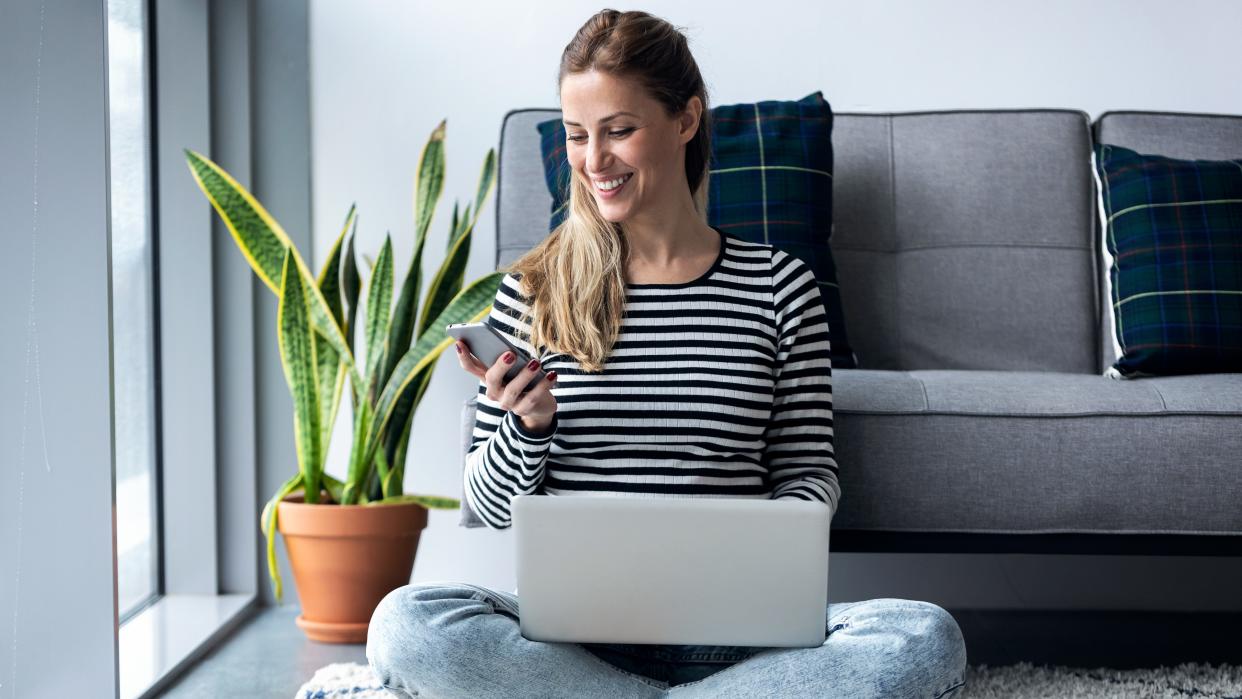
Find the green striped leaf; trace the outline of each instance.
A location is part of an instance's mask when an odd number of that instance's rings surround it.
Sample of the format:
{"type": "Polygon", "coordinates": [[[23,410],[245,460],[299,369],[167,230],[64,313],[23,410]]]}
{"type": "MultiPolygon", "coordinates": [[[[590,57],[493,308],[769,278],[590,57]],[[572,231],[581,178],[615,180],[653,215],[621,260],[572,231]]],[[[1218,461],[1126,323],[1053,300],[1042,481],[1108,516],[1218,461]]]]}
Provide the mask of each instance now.
{"type": "Polygon", "coordinates": [[[320,432],[318,438],[320,454],[326,456],[339,410],[340,400],[345,385],[346,367],[339,354],[328,341],[315,332],[312,339],[315,350],[315,378],[319,399],[319,417],[317,422],[320,432]]]}
{"type": "Polygon", "coordinates": [[[269,576],[273,584],[274,596],[278,604],[282,598],[282,582],[275,552],[275,536],[278,526],[277,520],[278,510],[278,503],[295,490],[302,486],[302,476],[300,472],[284,483],[274,496],[268,501],[263,510],[260,518],[261,528],[266,538],[266,554],[269,576]]]}
{"type": "MultiPolygon", "coordinates": [[[[243,255],[257,275],[278,297],[281,292],[284,254],[290,253],[300,275],[307,280],[313,279],[311,273],[282,227],[253,196],[250,192],[214,162],[193,150],[184,149],[191,174],[227,227],[243,255]]],[[[327,340],[346,362],[356,390],[361,390],[363,383],[355,365],[352,351],[317,285],[309,284],[312,292],[309,298],[314,329],[327,340]]]]}
{"type": "Polygon", "coordinates": [[[360,455],[367,464],[373,458],[383,433],[403,392],[425,368],[435,362],[443,351],[453,344],[454,339],[445,332],[446,325],[465,322],[479,322],[488,317],[504,273],[497,271],[480,278],[462,290],[419,338],[413,347],[403,356],[383,390],[375,408],[375,417],[366,436],[364,452],[360,455]]]}
{"type": "Polygon", "coordinates": [[[374,459],[374,450],[367,453],[365,435],[369,435],[373,418],[373,406],[370,400],[360,400],[355,413],[352,433],[353,437],[350,454],[348,471],[340,503],[346,505],[358,504],[361,497],[366,496],[363,491],[371,465],[374,459]]]}
{"type": "Polygon", "coordinates": [[[342,497],[342,492],[344,483],[326,472],[322,474],[323,478],[323,486],[329,493],[332,499],[336,504],[340,504],[342,497]]]}
{"type": "Polygon", "coordinates": [[[335,241],[317,278],[317,284],[331,312],[334,319],[341,328],[345,327],[344,305],[341,262],[343,241],[352,223],[356,218],[356,207],[351,205],[343,228],[335,241]]]}
{"type": "Polygon", "coordinates": [[[354,250],[354,244],[358,222],[355,216],[352,225],[353,229],[350,234],[349,240],[343,262],[342,277],[343,291],[347,309],[346,322],[343,327],[348,346],[352,354],[354,345],[355,322],[361,285],[354,250]]]}
{"type": "Polygon", "coordinates": [[[468,203],[463,211],[461,216],[451,230],[451,235],[448,250],[451,251],[461,237],[471,225],[471,211],[472,205],[468,203]]]}
{"type": "MultiPolygon", "coordinates": [[[[388,441],[383,449],[378,449],[377,453],[393,452],[393,457],[389,460],[396,475],[391,477],[392,487],[384,495],[401,495],[404,487],[404,468],[407,449],[413,423],[412,413],[403,422],[399,415],[395,415],[394,419],[390,421],[390,429],[385,431],[388,441]],[[391,426],[404,424],[394,445],[392,437],[398,433],[391,426]]],[[[398,401],[399,410],[402,401],[398,401]]]]}
{"type": "Polygon", "coordinates": [[[421,320],[417,335],[421,338],[426,332],[431,323],[441,314],[444,308],[459,292],[463,283],[465,269],[468,262],[473,230],[468,228],[463,235],[459,236],[456,242],[437,271],[430,283],[425,306],[419,315],[421,320]]]}
{"type": "Polygon", "coordinates": [[[388,427],[385,431],[385,448],[378,449],[376,453],[383,453],[387,450],[395,454],[392,461],[396,475],[392,477],[394,487],[384,495],[401,495],[403,485],[405,456],[413,417],[431,380],[436,364],[432,363],[426,366],[413,380],[398,400],[388,427]],[[395,431],[392,426],[405,424],[400,437],[394,442],[395,431]]]}
{"type": "Polygon", "coordinates": [[[365,321],[367,362],[366,374],[368,381],[368,399],[372,401],[376,387],[381,385],[378,371],[382,364],[387,344],[387,333],[390,322],[393,280],[392,244],[390,235],[386,237],[368,283],[368,292],[365,321]]]}
{"type": "MultiPolygon", "coordinates": [[[[346,366],[340,355],[327,340],[316,334],[315,343],[320,400],[320,439],[321,451],[326,454],[329,447],[340,404],[340,399],[344,384],[346,366]]],[[[319,273],[317,284],[338,326],[344,328],[344,305],[341,280],[342,243],[346,232],[355,216],[355,208],[351,206],[343,229],[329,252],[328,258],[319,273]]]]}
{"type": "Polygon", "coordinates": [[[450,222],[450,236],[447,238],[446,249],[451,249],[457,237],[460,226],[459,221],[459,206],[455,200],[450,222]]]}
{"type": "Polygon", "coordinates": [[[479,179],[474,206],[468,204],[464,214],[457,224],[461,229],[449,231],[453,241],[440,268],[430,284],[425,305],[419,315],[422,322],[416,336],[421,337],[426,331],[431,320],[437,318],[449,301],[458,294],[464,281],[464,273],[469,257],[473,229],[483,204],[493,187],[495,179],[495,155],[493,149],[489,149],[479,179]]]}
{"type": "Polygon", "coordinates": [[[467,216],[470,222],[468,226],[463,225],[461,230],[473,229],[482,209],[484,201],[493,188],[496,172],[496,156],[495,149],[490,149],[486,155],[482,170],[479,178],[473,210],[473,216],[467,216]]]}
{"type": "Polygon", "coordinates": [[[444,142],[446,130],[446,120],[442,120],[433,131],[423,149],[416,172],[414,198],[415,240],[420,240],[425,237],[433,217],[435,207],[441,195],[445,173],[444,150],[444,142]]]}
{"type": "Polygon", "coordinates": [[[293,400],[296,451],[305,489],[305,502],[312,505],[319,502],[323,460],[319,388],[313,329],[305,284],[302,279],[292,268],[292,253],[286,253],[285,268],[277,317],[280,358],[293,400]]]}
{"type": "Polygon", "coordinates": [[[388,345],[382,372],[379,377],[378,386],[386,384],[397,362],[410,346],[416,320],[415,311],[421,286],[422,255],[426,240],[425,236],[415,241],[415,251],[410,263],[389,328],[388,345]]]}
{"type": "Polygon", "coordinates": [[[428,231],[443,189],[445,165],[444,160],[444,141],[446,129],[446,120],[442,120],[433,131],[423,149],[416,171],[414,191],[414,250],[398,301],[389,335],[389,350],[379,385],[384,385],[391,376],[398,360],[408,349],[414,334],[416,320],[415,315],[422,286],[422,260],[428,231]]]}
{"type": "Polygon", "coordinates": [[[460,500],[456,499],[438,496],[406,494],[388,497],[371,503],[367,506],[377,506],[406,503],[417,503],[432,509],[460,509],[460,500]]]}

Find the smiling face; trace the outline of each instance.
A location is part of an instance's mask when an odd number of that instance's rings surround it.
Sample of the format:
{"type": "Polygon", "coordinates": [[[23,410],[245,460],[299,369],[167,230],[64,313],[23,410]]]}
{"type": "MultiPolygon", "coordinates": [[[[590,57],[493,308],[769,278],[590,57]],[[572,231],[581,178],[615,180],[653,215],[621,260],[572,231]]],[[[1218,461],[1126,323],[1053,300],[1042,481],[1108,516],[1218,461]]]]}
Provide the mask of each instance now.
{"type": "Polygon", "coordinates": [[[667,116],[661,104],[649,95],[635,82],[593,70],[588,72],[566,75],[561,84],[561,103],[566,132],[567,159],[576,177],[588,185],[603,217],[612,222],[623,222],[641,212],[650,213],[675,209],[679,195],[689,196],[685,172],[684,145],[694,136],[697,114],[667,116]]]}

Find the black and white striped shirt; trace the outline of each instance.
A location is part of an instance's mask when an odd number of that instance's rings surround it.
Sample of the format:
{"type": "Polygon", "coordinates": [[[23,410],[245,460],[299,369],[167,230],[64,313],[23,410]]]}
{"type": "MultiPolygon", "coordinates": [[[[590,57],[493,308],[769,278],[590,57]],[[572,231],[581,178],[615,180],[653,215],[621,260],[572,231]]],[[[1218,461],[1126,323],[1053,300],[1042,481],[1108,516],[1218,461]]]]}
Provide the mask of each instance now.
{"type": "Polygon", "coordinates": [[[834,455],[829,327],[817,281],[805,262],[769,245],[735,238],[718,229],[723,243],[712,269],[694,281],[676,284],[629,284],[622,330],[601,374],[584,373],[579,363],[567,354],[533,350],[522,314],[529,312],[529,298],[523,294],[519,275],[505,274],[487,321],[558,377],[552,390],[558,410],[545,437],[522,428],[519,417],[488,398],[484,381],[479,382],[476,421],[464,471],[464,492],[468,503],[490,529],[511,527],[510,503],[515,494],[606,495],[621,497],[689,497],[794,498],[824,502],[836,511],[840,492],[834,455]]]}

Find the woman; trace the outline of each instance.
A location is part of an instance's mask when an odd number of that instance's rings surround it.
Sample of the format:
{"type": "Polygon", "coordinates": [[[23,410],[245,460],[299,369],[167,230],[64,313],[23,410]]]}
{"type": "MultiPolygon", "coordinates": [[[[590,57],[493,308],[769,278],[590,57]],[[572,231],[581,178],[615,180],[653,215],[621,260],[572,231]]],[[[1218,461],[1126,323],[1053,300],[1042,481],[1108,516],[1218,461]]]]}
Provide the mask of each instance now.
{"type": "MultiPolygon", "coordinates": [[[[820,501],[835,511],[840,495],[832,444],[831,364],[826,316],[815,278],[805,263],[773,247],[732,237],[704,221],[710,126],[706,88],[682,33],[649,13],[603,10],[585,23],[563,53],[558,82],[572,176],[568,218],[539,245],[508,267],[488,321],[535,359],[507,384],[508,356],[487,367],[457,342],[460,365],[480,380],[477,421],[464,475],[466,501],[490,528],[509,527],[511,497],[540,491],[549,495],[602,494],[630,497],[745,497],[820,501]],[[541,365],[548,378],[522,394],[541,365]]],[[[533,642],[520,636],[518,595],[463,583],[423,583],[404,586],[382,599],[371,622],[367,655],[378,676],[396,695],[442,697],[946,697],[964,687],[966,652],[959,626],[945,610],[931,603],[891,598],[827,605],[827,640],[816,648],[798,648],[533,642]]]]}

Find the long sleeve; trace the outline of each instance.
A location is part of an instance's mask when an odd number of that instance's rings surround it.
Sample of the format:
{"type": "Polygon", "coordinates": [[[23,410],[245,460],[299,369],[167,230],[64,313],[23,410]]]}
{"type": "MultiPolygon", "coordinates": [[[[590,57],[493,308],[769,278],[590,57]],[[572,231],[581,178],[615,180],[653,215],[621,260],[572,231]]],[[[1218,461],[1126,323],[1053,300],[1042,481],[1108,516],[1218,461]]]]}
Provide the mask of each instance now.
{"type": "Polygon", "coordinates": [[[832,387],[829,330],[825,308],[816,280],[808,265],[801,260],[780,250],[774,250],[772,261],[773,298],[779,332],[774,401],[771,418],[765,430],[762,463],[768,471],[774,499],[789,498],[825,502],[835,514],[841,493],[838,478],[838,468],[834,456],[832,387]]]}
{"type": "MultiPolygon", "coordinates": [[[[546,435],[533,434],[523,427],[518,416],[487,397],[485,381],[479,379],[476,420],[463,474],[465,498],[470,507],[489,528],[499,529],[511,527],[511,499],[520,494],[533,494],[544,479],[546,462],[559,424],[556,415],[546,435]]],[[[510,273],[505,275],[498,289],[488,321],[490,325],[503,333],[518,347],[532,357],[541,357],[528,340],[530,326],[522,321],[521,315],[529,310],[528,299],[521,294],[519,278],[510,273]]]]}

